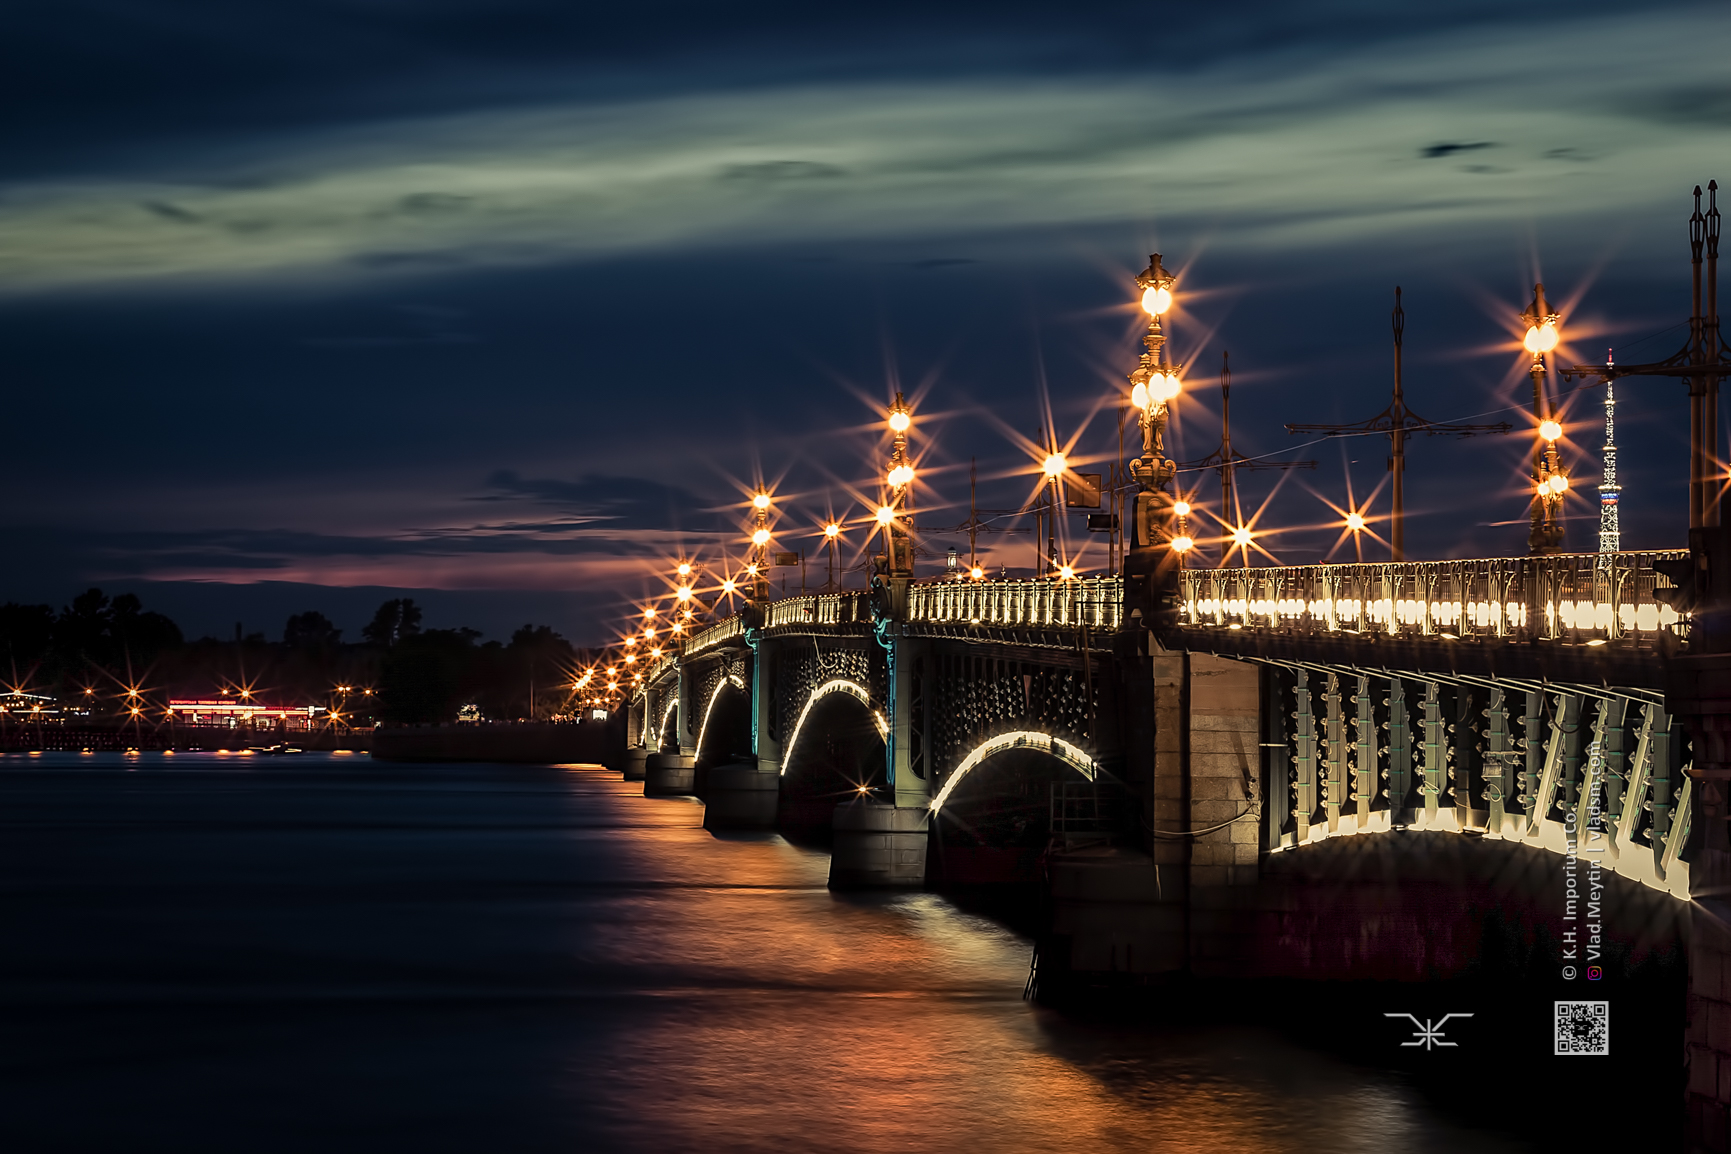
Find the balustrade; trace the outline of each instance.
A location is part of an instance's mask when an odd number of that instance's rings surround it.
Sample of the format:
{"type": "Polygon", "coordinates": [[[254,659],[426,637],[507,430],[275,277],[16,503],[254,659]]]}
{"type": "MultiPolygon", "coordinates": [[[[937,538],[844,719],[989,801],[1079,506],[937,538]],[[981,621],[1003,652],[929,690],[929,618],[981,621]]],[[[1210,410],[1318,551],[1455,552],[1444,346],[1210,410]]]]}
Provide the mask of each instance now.
{"type": "MultiPolygon", "coordinates": [[[[1184,570],[1180,575],[1180,623],[1185,626],[1268,631],[1286,634],[1365,633],[1446,639],[1556,640],[1591,645],[1611,642],[1649,648],[1665,634],[1685,638],[1689,620],[1653,595],[1670,584],[1653,567],[1656,561],[1688,557],[1685,550],[1444,561],[1184,570]]],[[[1116,630],[1122,623],[1122,580],[1114,575],[1066,580],[937,581],[912,584],[907,592],[909,622],[971,626],[1116,630]]],[[[796,595],[763,606],[764,628],[799,626],[840,627],[872,622],[870,593],[796,595]]],[[[744,634],[737,614],[695,632],[684,645],[686,654],[701,652],[744,634]]],[[[668,653],[645,673],[646,686],[664,676],[679,658],[668,653]]]]}
{"type": "Polygon", "coordinates": [[[743,625],[737,613],[691,634],[685,648],[688,653],[702,651],[743,634],[743,625]]]}
{"type": "Polygon", "coordinates": [[[913,622],[1016,627],[1118,629],[1122,618],[1121,579],[1111,576],[1069,580],[945,581],[913,585],[909,591],[908,619],[913,622]]]}
{"type": "Polygon", "coordinates": [[[1458,639],[1561,640],[1590,645],[1620,641],[1646,646],[1668,633],[1681,638],[1687,635],[1689,620],[1655,598],[1654,590],[1670,584],[1652,568],[1655,561],[1688,557],[1684,550],[1493,559],[1254,568],[1190,569],[1181,573],[1180,623],[1186,626],[1275,631],[1285,633],[1366,633],[1458,639]]]}

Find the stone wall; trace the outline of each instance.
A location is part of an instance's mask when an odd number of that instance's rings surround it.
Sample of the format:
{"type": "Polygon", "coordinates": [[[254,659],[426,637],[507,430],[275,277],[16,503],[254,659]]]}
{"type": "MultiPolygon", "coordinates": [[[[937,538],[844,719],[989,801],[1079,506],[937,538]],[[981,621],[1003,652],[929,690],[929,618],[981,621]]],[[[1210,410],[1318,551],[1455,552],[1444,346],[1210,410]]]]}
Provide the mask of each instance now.
{"type": "Polygon", "coordinates": [[[1257,791],[1260,775],[1260,679],[1257,665],[1200,653],[1190,656],[1189,731],[1190,810],[1188,829],[1213,831],[1192,837],[1190,883],[1193,889],[1256,883],[1259,842],[1257,791]]]}

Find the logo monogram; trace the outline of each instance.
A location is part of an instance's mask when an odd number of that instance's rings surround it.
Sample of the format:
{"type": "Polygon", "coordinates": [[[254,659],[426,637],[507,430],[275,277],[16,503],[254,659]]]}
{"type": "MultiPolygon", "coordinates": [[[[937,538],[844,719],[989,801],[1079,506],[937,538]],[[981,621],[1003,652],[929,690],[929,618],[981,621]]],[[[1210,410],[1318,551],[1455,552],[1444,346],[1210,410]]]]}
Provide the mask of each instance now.
{"type": "Polygon", "coordinates": [[[1402,1048],[1423,1046],[1427,1051],[1434,1047],[1457,1047],[1458,1043],[1443,1040],[1442,1026],[1452,1018],[1470,1018],[1475,1016],[1471,1013],[1448,1013],[1433,1023],[1429,1021],[1422,1021],[1410,1013],[1384,1013],[1385,1018],[1405,1018],[1412,1022],[1416,1028],[1414,1032],[1415,1041],[1401,1043],[1402,1048]]]}

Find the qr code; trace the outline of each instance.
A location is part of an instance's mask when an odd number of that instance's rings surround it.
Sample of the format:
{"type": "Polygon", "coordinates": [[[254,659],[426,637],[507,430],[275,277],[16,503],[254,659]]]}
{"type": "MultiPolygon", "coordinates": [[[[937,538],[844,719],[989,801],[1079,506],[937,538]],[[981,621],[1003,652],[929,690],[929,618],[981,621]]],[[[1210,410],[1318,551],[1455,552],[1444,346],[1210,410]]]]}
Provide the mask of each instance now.
{"type": "Polygon", "coordinates": [[[1557,1001],[1554,1005],[1554,1055],[1583,1056],[1605,1056],[1609,1054],[1609,1003],[1605,1001],[1557,1001]]]}

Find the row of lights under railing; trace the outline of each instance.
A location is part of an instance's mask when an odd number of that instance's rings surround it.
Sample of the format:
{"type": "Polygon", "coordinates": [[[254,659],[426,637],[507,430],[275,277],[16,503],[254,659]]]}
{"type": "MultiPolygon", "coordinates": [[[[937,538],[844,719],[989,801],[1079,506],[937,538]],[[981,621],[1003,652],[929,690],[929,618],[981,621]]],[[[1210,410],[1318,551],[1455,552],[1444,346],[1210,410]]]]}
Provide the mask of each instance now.
{"type": "MultiPolygon", "coordinates": [[[[1212,624],[1236,627],[1272,627],[1309,622],[1322,623],[1326,631],[1348,631],[1349,623],[1391,633],[1416,625],[1441,634],[1448,627],[1499,634],[1507,630],[1523,630],[1528,626],[1529,606],[1520,602],[1381,600],[1345,599],[1335,600],[1198,598],[1184,601],[1185,618],[1193,625],[1212,618],[1212,624]]],[[[1636,605],[1565,599],[1545,602],[1545,623],[1548,636],[1596,631],[1610,635],[1677,633],[1687,626],[1687,618],[1669,606],[1657,604],[1636,605]]]]}

